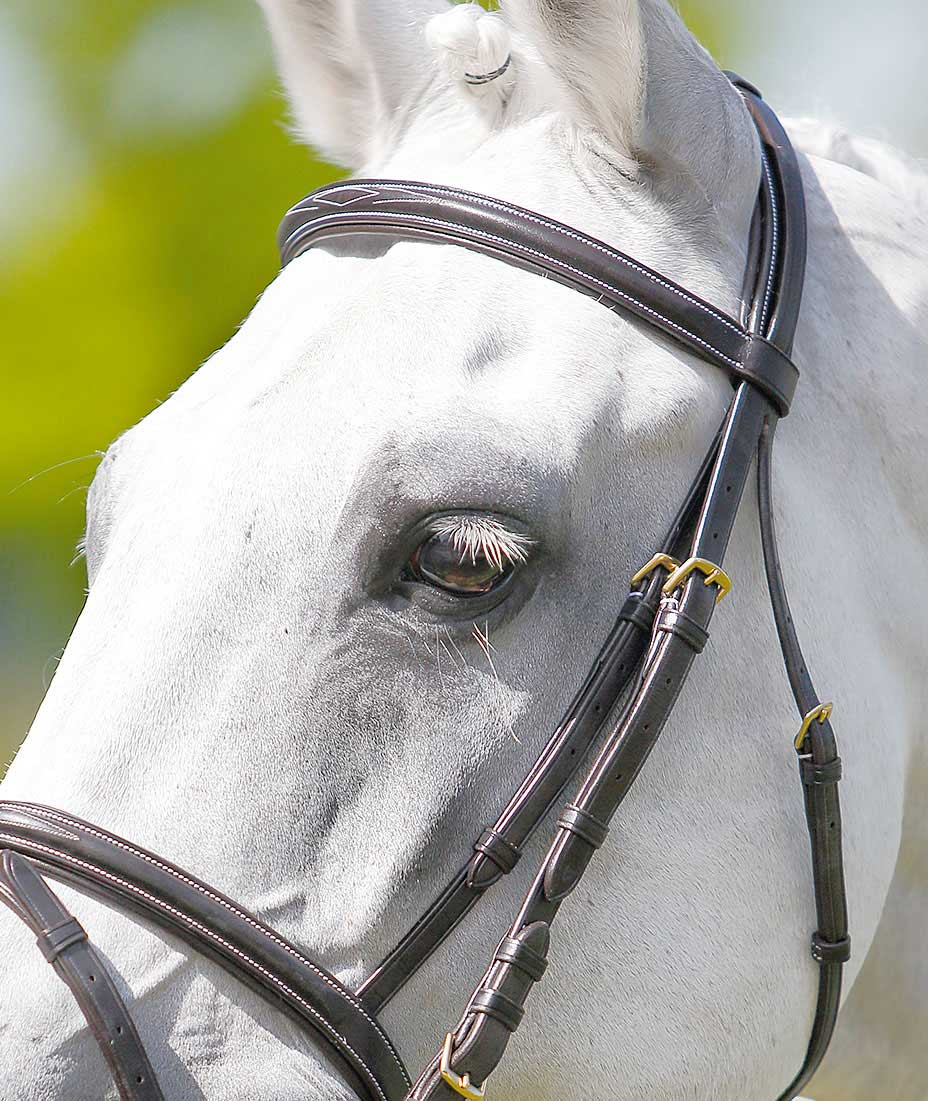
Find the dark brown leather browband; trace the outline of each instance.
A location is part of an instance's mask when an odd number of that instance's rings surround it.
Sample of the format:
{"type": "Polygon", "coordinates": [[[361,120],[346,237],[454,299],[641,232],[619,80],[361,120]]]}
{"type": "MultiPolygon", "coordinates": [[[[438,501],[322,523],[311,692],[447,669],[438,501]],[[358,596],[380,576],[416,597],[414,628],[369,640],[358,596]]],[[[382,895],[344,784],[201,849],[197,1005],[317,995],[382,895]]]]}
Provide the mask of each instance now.
{"type": "Polygon", "coordinates": [[[612,247],[533,212],[454,188],[408,181],[354,180],[322,187],[287,213],[279,233],[283,264],[332,236],[358,234],[459,244],[562,282],[621,312],[632,314],[705,361],[726,371],[735,389],[728,413],[660,549],[639,573],[587,678],[521,786],[498,817],[475,841],[473,856],[391,953],[354,993],[270,928],[217,891],[152,853],[58,810],[33,804],[0,801],[0,898],[33,929],[47,958],[75,994],[125,1101],[149,1101],[163,1097],[128,1011],[83,931],[41,878],[63,879],[143,917],[212,958],[323,1042],[360,1098],[381,1101],[479,1098],[522,1018],[527,997],[544,973],[553,920],[608,834],[609,824],[648,758],[698,653],[706,646],[713,609],[731,585],[721,565],[753,461],[757,457],[758,510],[768,587],[784,661],[803,726],[796,744],[811,846],[817,925],[810,947],[819,970],[819,993],[809,1046],[802,1066],[778,1101],[792,1101],[821,1063],[836,1025],[844,963],[850,957],[838,794],[841,766],[827,706],[820,702],[807,671],[788,606],[777,552],[771,500],[770,456],[777,421],[787,413],[799,377],[791,356],[805,273],[806,221],[801,173],[787,136],[754,87],[732,76],[754,119],[761,142],[763,177],[754,218],[741,317],[736,320],[612,247]],[[375,1016],[422,965],[489,888],[515,867],[526,841],[556,806],[561,806],[550,847],[517,914],[459,1020],[414,1085],[375,1016]],[[566,788],[593,754],[570,802],[561,802],[566,788]],[[609,717],[625,691],[629,695],[616,720],[609,717]]]}

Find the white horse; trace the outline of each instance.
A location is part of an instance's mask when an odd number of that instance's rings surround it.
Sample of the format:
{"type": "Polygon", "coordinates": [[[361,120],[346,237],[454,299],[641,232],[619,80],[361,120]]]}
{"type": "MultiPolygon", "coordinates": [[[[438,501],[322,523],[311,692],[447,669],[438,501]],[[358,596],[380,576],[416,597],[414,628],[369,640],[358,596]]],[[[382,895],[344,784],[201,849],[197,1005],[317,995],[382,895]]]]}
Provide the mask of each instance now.
{"type": "MultiPolygon", "coordinates": [[[[716,428],[731,391],[726,378],[569,289],[451,246],[402,242],[373,257],[344,248],[311,251],[280,274],[236,336],[164,404],[110,448],[91,488],[87,526],[88,601],[44,704],[1,794],[55,804],[166,855],[243,902],[352,984],[375,965],[442,886],[523,775],[585,673],[636,568],[650,557],[716,428]],[[489,514],[505,529],[494,544],[515,559],[504,599],[478,606],[424,581],[403,580],[428,518],[461,510],[489,514]]],[[[895,152],[797,126],[810,213],[810,265],[795,355],[804,375],[775,462],[782,558],[815,678],[834,712],[847,776],[842,788],[853,951],[838,1039],[812,1090],[818,1101],[922,1101],[928,1061],[926,742],[928,492],[924,475],[928,305],[927,182],[895,152]]],[[[791,742],[796,725],[765,593],[758,536],[749,500],[725,562],[737,586],[714,620],[713,639],[601,854],[559,919],[549,971],[490,1091],[501,1101],[764,1100],[778,1096],[803,1060],[818,978],[807,944],[814,922],[808,845],[791,742]]],[[[494,17],[434,0],[264,0],[284,79],[307,140],[354,171],[447,182],[509,199],[610,241],[729,311],[736,310],[759,171],[757,140],[738,96],[663,0],[509,0],[494,17]],[[495,81],[473,88],[462,74],[495,72],[511,50],[513,64],[495,81]]],[[[332,1099],[352,1096],[322,1055],[262,1002],[179,943],[69,891],[66,898],[109,959],[170,1099],[332,1099]]],[[[12,1099],[95,1101],[113,1087],[79,1012],[18,921],[0,914],[0,1095],[12,1099]]],[[[542,829],[524,859],[386,1010],[385,1022],[410,1067],[420,1067],[441,1043],[509,920],[550,831],[542,829]]]]}

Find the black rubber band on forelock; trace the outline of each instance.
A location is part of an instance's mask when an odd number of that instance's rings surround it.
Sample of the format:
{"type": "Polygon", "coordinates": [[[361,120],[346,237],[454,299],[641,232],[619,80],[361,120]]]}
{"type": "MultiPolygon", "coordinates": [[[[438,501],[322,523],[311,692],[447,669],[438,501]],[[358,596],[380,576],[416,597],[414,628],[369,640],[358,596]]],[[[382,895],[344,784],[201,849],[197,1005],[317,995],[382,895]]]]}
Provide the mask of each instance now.
{"type": "Polygon", "coordinates": [[[469,72],[464,72],[464,80],[468,85],[479,86],[488,84],[496,80],[507,72],[512,62],[512,57],[510,53],[501,65],[496,69],[486,73],[478,74],[473,74],[469,72]]]}

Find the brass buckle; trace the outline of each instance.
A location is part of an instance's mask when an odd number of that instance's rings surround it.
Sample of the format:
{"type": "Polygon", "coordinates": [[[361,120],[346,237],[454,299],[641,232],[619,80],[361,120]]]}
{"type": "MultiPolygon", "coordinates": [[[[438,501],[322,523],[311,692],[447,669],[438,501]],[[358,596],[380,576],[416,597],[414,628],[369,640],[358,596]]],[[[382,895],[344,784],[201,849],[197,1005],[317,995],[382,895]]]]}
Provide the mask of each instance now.
{"type": "Polygon", "coordinates": [[[472,1085],[469,1074],[458,1075],[451,1067],[452,1048],[454,1040],[453,1033],[448,1032],[445,1039],[439,1068],[441,1077],[458,1095],[470,1101],[483,1101],[486,1093],[486,1083],[479,1087],[472,1085]]]}
{"type": "Polygon", "coordinates": [[[633,575],[631,579],[631,584],[635,585],[649,577],[657,568],[661,567],[671,573],[679,567],[679,562],[667,554],[659,553],[652,557],[650,561],[633,575]]]}
{"type": "Polygon", "coordinates": [[[794,742],[795,749],[798,753],[802,753],[809,730],[813,722],[818,721],[821,725],[830,718],[834,709],[833,701],[819,704],[805,715],[801,728],[794,742]]]}
{"type": "Polygon", "coordinates": [[[700,558],[690,558],[674,570],[668,578],[663,587],[663,593],[668,596],[681,586],[692,573],[698,571],[705,575],[704,585],[716,584],[719,590],[716,600],[717,604],[732,590],[732,583],[730,577],[716,564],[708,560],[700,558]]]}

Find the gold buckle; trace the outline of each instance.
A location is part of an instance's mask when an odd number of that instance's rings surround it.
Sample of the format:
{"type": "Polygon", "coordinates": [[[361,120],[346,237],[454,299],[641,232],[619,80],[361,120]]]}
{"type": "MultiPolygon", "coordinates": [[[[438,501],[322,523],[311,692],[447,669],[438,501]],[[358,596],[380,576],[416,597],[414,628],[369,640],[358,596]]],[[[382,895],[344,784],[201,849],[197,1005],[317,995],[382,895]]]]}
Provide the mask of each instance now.
{"type": "Polygon", "coordinates": [[[821,725],[830,718],[834,709],[833,701],[819,704],[805,715],[801,728],[794,742],[796,752],[802,752],[810,728],[813,722],[818,721],[821,725]]]}
{"type": "Polygon", "coordinates": [[[698,571],[705,574],[705,585],[717,584],[719,590],[716,600],[717,604],[732,590],[732,583],[730,577],[716,564],[701,558],[690,558],[671,573],[663,587],[663,593],[668,596],[681,586],[692,573],[698,571]]]}
{"type": "Polygon", "coordinates": [[[634,585],[644,580],[654,572],[659,566],[671,573],[679,567],[679,562],[667,554],[658,553],[644,566],[635,573],[631,579],[631,584],[634,585]]]}
{"type": "Polygon", "coordinates": [[[451,1058],[454,1039],[453,1034],[449,1032],[446,1036],[442,1052],[440,1066],[440,1074],[442,1078],[458,1095],[471,1101],[483,1101],[486,1093],[486,1083],[478,1087],[471,1084],[469,1073],[458,1075],[451,1067],[451,1058]]]}

